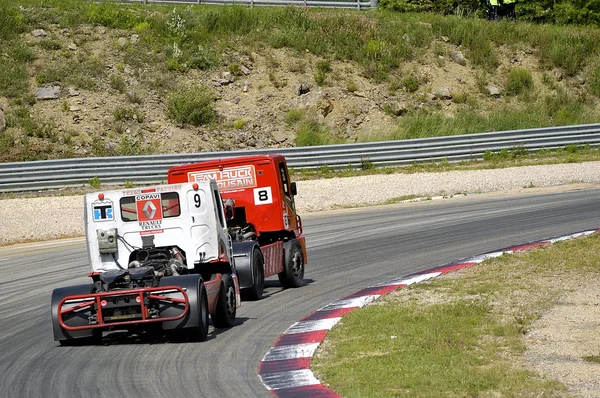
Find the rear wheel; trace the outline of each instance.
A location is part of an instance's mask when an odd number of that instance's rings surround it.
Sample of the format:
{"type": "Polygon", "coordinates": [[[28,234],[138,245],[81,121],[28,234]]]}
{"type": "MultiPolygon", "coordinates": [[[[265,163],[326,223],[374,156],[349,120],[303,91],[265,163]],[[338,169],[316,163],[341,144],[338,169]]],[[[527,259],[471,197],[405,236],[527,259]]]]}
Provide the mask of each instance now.
{"type": "Polygon", "coordinates": [[[284,270],[278,274],[279,280],[283,287],[288,288],[300,287],[304,285],[304,256],[299,240],[294,239],[284,243],[284,250],[285,254],[284,259],[284,270]]]}
{"type": "Polygon", "coordinates": [[[253,284],[251,287],[243,289],[244,298],[251,300],[259,300],[262,298],[264,290],[264,260],[262,254],[259,249],[254,249],[252,254],[253,274],[253,284]]]}
{"type": "Polygon", "coordinates": [[[207,340],[209,323],[208,316],[209,316],[208,309],[208,302],[206,290],[203,282],[200,282],[198,293],[198,309],[197,307],[199,322],[198,326],[193,327],[185,329],[187,335],[190,341],[203,341],[207,340]]]}
{"type": "Polygon", "coordinates": [[[234,326],[236,315],[236,296],[235,285],[232,276],[229,274],[222,274],[222,281],[218,299],[215,310],[211,315],[214,326],[218,328],[228,328],[234,326]]]}
{"type": "Polygon", "coordinates": [[[59,340],[59,344],[62,346],[74,346],[97,345],[102,345],[102,331],[99,329],[94,329],[91,336],[80,338],[69,339],[63,340],[59,340]]]}

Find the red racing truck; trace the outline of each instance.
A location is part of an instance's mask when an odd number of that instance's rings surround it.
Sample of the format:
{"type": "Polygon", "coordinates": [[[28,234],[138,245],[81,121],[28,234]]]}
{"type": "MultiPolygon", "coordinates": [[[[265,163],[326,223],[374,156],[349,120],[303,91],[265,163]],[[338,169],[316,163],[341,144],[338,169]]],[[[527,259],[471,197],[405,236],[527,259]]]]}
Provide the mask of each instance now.
{"type": "Polygon", "coordinates": [[[213,160],[173,167],[168,172],[168,184],[189,182],[216,181],[224,202],[228,229],[233,241],[233,253],[242,294],[251,299],[260,299],[263,294],[265,277],[276,275],[284,288],[297,287],[304,285],[304,274],[307,256],[305,238],[302,234],[302,220],[296,213],[294,198],[297,192],[296,184],[290,181],[289,174],[285,158],[280,155],[256,155],[213,160]]]}

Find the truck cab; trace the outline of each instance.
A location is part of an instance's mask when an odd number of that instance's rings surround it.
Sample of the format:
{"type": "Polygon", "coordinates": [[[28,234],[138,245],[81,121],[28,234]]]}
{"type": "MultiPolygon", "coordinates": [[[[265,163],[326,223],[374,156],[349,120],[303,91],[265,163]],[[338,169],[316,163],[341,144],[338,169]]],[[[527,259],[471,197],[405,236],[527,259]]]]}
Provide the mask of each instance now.
{"type": "Polygon", "coordinates": [[[294,196],[297,192],[296,184],[291,182],[285,158],[281,155],[256,155],[212,160],[173,167],[168,172],[168,184],[215,181],[224,200],[228,230],[233,240],[234,254],[240,278],[240,286],[251,291],[250,297],[260,298],[265,277],[277,274],[284,287],[297,287],[303,284],[304,265],[306,264],[306,248],[301,219],[296,212],[294,196]],[[255,259],[247,262],[242,261],[247,256],[255,259]],[[261,263],[257,267],[255,262],[261,263]]]}

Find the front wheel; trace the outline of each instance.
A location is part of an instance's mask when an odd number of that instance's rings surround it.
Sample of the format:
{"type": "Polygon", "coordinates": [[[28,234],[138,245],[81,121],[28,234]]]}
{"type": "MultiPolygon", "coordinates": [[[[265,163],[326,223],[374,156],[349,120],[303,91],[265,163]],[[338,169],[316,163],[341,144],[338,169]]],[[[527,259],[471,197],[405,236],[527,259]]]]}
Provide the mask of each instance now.
{"type": "Polygon", "coordinates": [[[304,285],[304,256],[299,240],[294,239],[284,243],[284,254],[285,252],[284,261],[284,270],[278,274],[279,280],[284,288],[292,288],[299,287],[304,285]]]}
{"type": "Polygon", "coordinates": [[[215,310],[211,315],[213,325],[218,328],[228,328],[234,326],[235,323],[237,302],[236,297],[235,285],[232,276],[229,274],[222,274],[222,280],[218,299],[215,310]]]}

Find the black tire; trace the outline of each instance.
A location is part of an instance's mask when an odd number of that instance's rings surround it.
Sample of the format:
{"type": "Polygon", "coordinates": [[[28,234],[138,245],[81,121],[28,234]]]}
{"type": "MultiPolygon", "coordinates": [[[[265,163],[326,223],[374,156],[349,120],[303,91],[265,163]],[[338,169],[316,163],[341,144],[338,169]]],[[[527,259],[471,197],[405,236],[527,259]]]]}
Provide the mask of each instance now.
{"type": "Polygon", "coordinates": [[[264,260],[262,254],[259,249],[254,249],[252,254],[253,274],[253,284],[251,287],[243,289],[244,299],[253,300],[259,300],[262,298],[264,290],[264,260]]]}
{"type": "Polygon", "coordinates": [[[208,302],[206,290],[203,282],[200,282],[198,293],[198,306],[197,311],[199,311],[198,318],[199,316],[199,325],[194,327],[184,329],[184,331],[190,341],[195,342],[206,341],[208,334],[209,323],[208,302]]]}
{"type": "Polygon", "coordinates": [[[211,315],[213,325],[218,328],[228,328],[235,325],[236,313],[236,296],[235,285],[231,275],[229,274],[222,274],[222,280],[217,303],[214,311],[211,315]]]}
{"type": "Polygon", "coordinates": [[[67,339],[63,340],[59,340],[59,344],[62,346],[75,346],[98,345],[102,345],[102,329],[94,329],[92,332],[92,336],[80,338],[67,339]]]}
{"type": "Polygon", "coordinates": [[[299,240],[294,239],[284,243],[284,270],[278,274],[279,280],[281,284],[284,288],[292,288],[299,287],[304,285],[304,256],[299,240]]]}

